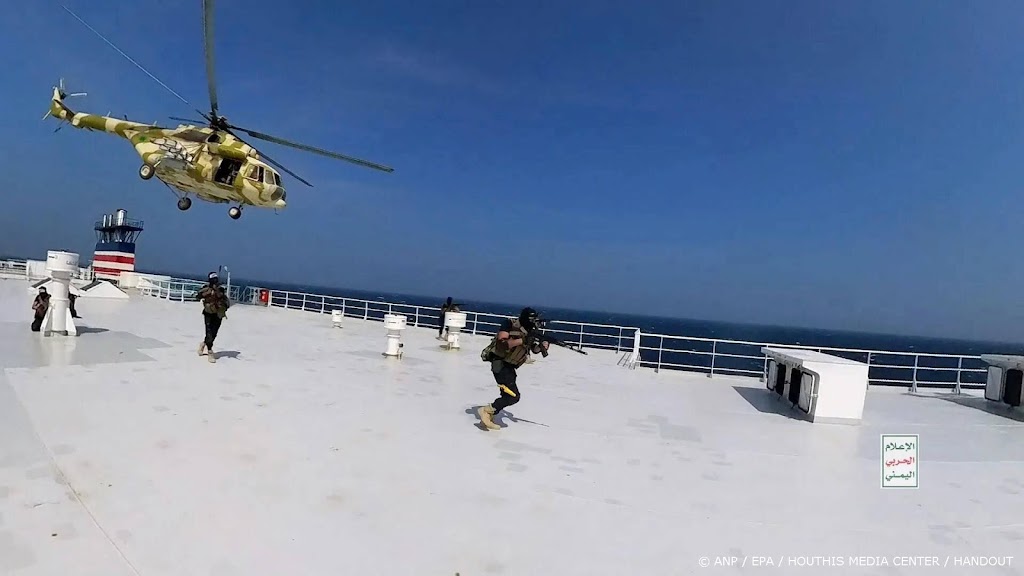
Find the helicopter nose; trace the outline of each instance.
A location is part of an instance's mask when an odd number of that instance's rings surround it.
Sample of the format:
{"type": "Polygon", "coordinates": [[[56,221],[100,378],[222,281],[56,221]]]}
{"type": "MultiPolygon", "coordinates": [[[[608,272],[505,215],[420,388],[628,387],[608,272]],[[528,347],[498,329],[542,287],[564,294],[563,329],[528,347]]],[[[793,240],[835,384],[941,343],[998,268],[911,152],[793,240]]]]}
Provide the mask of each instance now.
{"type": "Polygon", "coordinates": [[[286,190],[282,187],[278,186],[273,192],[271,197],[272,201],[272,206],[276,209],[284,208],[287,205],[286,200],[287,195],[286,190]]]}

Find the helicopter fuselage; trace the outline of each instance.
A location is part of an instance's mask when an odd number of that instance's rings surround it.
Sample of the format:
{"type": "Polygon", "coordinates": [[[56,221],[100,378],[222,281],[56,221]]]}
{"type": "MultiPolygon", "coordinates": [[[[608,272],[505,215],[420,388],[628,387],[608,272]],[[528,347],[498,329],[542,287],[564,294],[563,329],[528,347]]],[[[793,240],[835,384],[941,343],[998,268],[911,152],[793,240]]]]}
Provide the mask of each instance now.
{"type": "MultiPolygon", "coordinates": [[[[282,170],[308,187],[312,184],[267,155],[258,152],[237,134],[243,133],[250,137],[385,172],[394,172],[393,168],[351,156],[296,142],[229,123],[219,110],[213,52],[213,32],[214,0],[202,0],[204,53],[210,112],[202,112],[130,57],[66,6],[61,7],[163,87],[206,119],[208,126],[180,125],[174,129],[96,115],[77,113],[64,105],[64,97],[85,95],[85,93],[64,93],[63,78],[54,89],[49,112],[43,117],[53,116],[78,128],[107,132],[129,140],[143,160],[138,175],[147,180],[155,176],[174,190],[186,194],[178,199],[179,210],[187,210],[191,205],[189,194],[210,202],[238,202],[228,212],[232,219],[239,219],[243,204],[278,209],[285,207],[285,192],[279,175],[270,165],[282,170]]],[[[195,120],[179,119],[189,123],[195,120]]]]}
{"type": "Polygon", "coordinates": [[[276,171],[260,159],[255,149],[226,132],[203,126],[180,125],[176,128],[168,128],[105,116],[76,112],[67,107],[56,89],[51,103],[50,114],[59,120],[67,121],[74,127],[91,131],[101,131],[121,137],[130,142],[142,160],[141,177],[146,180],[154,176],[186,197],[193,195],[202,200],[215,203],[235,203],[265,208],[282,209],[286,207],[286,192],[276,171]]]}

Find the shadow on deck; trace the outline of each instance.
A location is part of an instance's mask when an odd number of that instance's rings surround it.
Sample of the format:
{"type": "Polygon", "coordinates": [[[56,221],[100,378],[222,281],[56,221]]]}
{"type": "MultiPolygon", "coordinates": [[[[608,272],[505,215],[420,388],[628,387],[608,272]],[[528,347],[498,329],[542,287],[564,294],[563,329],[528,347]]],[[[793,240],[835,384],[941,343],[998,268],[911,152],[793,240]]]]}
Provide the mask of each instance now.
{"type": "Polygon", "coordinates": [[[733,386],[734,390],[755,409],[760,413],[781,415],[794,420],[802,421],[806,421],[803,413],[791,405],[788,401],[780,399],[780,397],[765,388],[740,386],[733,386]]]}
{"type": "Polygon", "coordinates": [[[1024,413],[1018,410],[1014,410],[1007,404],[990,401],[982,397],[970,395],[959,394],[937,394],[929,396],[920,396],[926,398],[933,398],[952,403],[961,406],[978,410],[993,415],[998,416],[1024,424],[1024,413]]]}

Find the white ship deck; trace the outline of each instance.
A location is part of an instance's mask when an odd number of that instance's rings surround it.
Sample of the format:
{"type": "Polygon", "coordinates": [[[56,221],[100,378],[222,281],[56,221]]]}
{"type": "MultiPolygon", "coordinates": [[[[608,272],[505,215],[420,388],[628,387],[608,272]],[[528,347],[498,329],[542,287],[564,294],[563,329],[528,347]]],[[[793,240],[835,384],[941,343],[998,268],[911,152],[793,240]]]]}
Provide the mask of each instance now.
{"type": "MultiPolygon", "coordinates": [[[[195,353],[204,332],[198,304],[137,297],[123,303],[79,299],[81,336],[44,338],[29,331],[31,298],[25,281],[0,279],[0,574],[17,576],[296,575],[652,575],[749,573],[755,555],[791,562],[794,557],[889,557],[890,567],[827,567],[828,574],[915,574],[937,569],[891,566],[893,557],[936,556],[950,574],[1024,574],[1021,554],[1008,567],[958,568],[956,557],[1015,555],[1024,541],[1024,423],[984,410],[977,396],[910,395],[904,391],[870,389],[861,426],[810,424],[779,412],[761,381],[620,367],[612,352],[593,351],[587,357],[559,349],[520,370],[521,401],[495,432],[480,430],[473,408],[498,395],[492,377],[477,353],[487,339],[465,335],[461,352],[443,351],[432,329],[406,329],[403,360],[384,359],[385,329],[380,322],[345,319],[344,329],[333,329],[328,315],[238,305],[232,308],[217,341],[219,361],[212,365],[195,353]],[[920,489],[880,489],[881,433],[920,434],[920,489]],[[746,566],[700,568],[700,557],[735,556],[746,566]]],[[[817,574],[816,567],[773,568],[773,574],[817,574]]]]}

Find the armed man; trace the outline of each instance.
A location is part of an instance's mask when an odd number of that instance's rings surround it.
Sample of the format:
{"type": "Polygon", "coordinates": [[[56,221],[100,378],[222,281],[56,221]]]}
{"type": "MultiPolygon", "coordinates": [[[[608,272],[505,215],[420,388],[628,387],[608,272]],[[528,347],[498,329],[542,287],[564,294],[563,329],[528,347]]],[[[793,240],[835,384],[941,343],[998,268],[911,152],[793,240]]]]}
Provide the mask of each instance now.
{"type": "Polygon", "coordinates": [[[439,332],[437,339],[440,340],[445,340],[445,335],[449,330],[447,326],[445,326],[446,312],[460,312],[459,304],[453,302],[452,297],[448,297],[445,304],[442,305],[440,312],[439,323],[440,323],[439,332]]]}
{"type": "Polygon", "coordinates": [[[532,337],[531,332],[536,332],[540,330],[538,313],[533,309],[528,307],[522,309],[518,319],[506,319],[502,324],[497,334],[491,342],[481,353],[481,359],[491,363],[491,369],[500,391],[500,396],[489,405],[480,407],[478,413],[482,423],[490,430],[501,429],[493,421],[493,417],[503,409],[518,402],[521,397],[516,382],[517,374],[516,369],[526,363],[531,353],[536,354],[543,353],[546,357],[549,343],[532,337]]]}
{"type": "Polygon", "coordinates": [[[40,287],[31,307],[34,312],[34,318],[30,328],[34,332],[39,332],[49,307],[50,303],[50,296],[45,287],[40,287]]]}
{"type": "Polygon", "coordinates": [[[214,272],[210,272],[208,279],[208,284],[204,286],[197,292],[196,296],[203,304],[203,314],[205,326],[205,338],[198,351],[200,356],[207,355],[210,363],[216,362],[213,350],[213,345],[222,322],[230,305],[230,300],[223,287],[219,282],[219,276],[214,272]]]}

